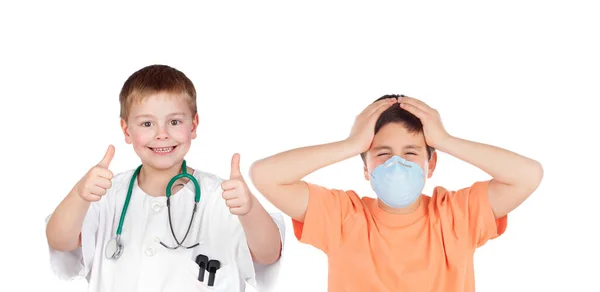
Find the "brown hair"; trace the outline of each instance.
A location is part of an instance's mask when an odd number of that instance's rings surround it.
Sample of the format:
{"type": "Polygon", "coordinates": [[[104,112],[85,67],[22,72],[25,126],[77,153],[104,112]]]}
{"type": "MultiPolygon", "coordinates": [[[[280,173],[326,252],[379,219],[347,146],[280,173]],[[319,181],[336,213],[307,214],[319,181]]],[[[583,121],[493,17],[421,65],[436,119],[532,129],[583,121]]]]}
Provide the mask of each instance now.
{"type": "Polygon", "coordinates": [[[185,74],[178,70],[169,66],[163,65],[149,65],[133,73],[125,82],[122,88],[119,96],[120,106],[120,117],[126,121],[132,103],[141,101],[147,96],[161,92],[166,92],[174,94],[183,94],[187,95],[192,115],[197,114],[196,97],[196,93],[194,85],[191,81],[185,74]]]}
{"type": "MultiPolygon", "coordinates": [[[[398,123],[403,125],[409,133],[423,133],[423,126],[419,118],[418,118],[411,113],[402,108],[398,106],[391,106],[382,113],[376,122],[374,132],[376,135],[380,129],[384,126],[390,123],[398,123]]],[[[396,94],[394,95],[385,95],[381,97],[374,101],[375,102],[383,99],[390,98],[398,98],[402,96],[396,94]]],[[[428,159],[431,159],[432,155],[435,150],[432,146],[427,145],[428,159]]],[[[366,152],[361,153],[361,157],[364,162],[365,158],[366,152]]]]}

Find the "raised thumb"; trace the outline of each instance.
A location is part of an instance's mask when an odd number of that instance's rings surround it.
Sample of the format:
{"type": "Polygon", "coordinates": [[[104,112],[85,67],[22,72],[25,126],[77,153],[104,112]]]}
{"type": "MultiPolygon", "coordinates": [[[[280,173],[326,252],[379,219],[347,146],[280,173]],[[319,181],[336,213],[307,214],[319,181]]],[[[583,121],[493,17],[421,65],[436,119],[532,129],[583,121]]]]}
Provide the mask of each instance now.
{"type": "Polygon", "coordinates": [[[98,165],[100,166],[108,169],[111,162],[114,156],[115,150],[115,149],[113,145],[109,145],[105,155],[98,165]]]}
{"type": "Polygon", "coordinates": [[[230,178],[239,177],[241,176],[240,165],[240,155],[237,153],[235,153],[232,158],[231,165],[231,171],[230,178]]]}

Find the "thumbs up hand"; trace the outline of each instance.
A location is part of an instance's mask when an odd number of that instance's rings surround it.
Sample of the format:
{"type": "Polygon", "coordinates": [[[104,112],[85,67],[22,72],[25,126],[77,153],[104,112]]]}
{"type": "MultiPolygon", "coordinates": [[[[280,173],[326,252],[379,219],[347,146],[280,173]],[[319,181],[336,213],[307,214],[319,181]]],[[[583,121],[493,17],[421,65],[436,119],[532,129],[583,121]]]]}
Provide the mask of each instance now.
{"type": "Polygon", "coordinates": [[[230,178],[222,183],[220,187],[224,190],[222,196],[231,213],[237,215],[245,215],[249,213],[252,207],[254,198],[242,176],[239,165],[240,159],[240,155],[236,153],[232,156],[230,178]]]}
{"type": "Polygon", "coordinates": [[[90,169],[80,180],[75,187],[77,190],[80,197],[84,200],[90,202],[98,201],[105,195],[107,191],[112,185],[111,179],[113,178],[113,173],[109,170],[109,166],[114,156],[115,150],[114,145],[109,145],[104,157],[98,164],[90,169]]]}

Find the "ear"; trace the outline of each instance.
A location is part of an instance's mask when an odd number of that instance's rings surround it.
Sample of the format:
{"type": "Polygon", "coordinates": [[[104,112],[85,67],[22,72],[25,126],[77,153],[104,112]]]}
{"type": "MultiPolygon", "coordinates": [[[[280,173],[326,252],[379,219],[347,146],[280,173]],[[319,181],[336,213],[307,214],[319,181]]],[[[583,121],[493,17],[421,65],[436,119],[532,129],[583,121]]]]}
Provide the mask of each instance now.
{"type": "Polygon", "coordinates": [[[195,139],[197,137],[197,133],[196,133],[199,122],[199,117],[197,113],[196,113],[193,118],[193,122],[192,135],[192,139],[195,139]]]}
{"type": "Polygon", "coordinates": [[[434,150],[432,154],[432,156],[428,163],[428,169],[427,178],[431,178],[435,169],[437,161],[437,151],[434,150]]]}
{"type": "Polygon", "coordinates": [[[130,134],[128,132],[128,126],[127,122],[123,119],[121,117],[121,122],[120,120],[122,130],[125,138],[125,140],[127,144],[131,144],[132,143],[132,139],[130,134]]]}
{"type": "Polygon", "coordinates": [[[366,164],[365,162],[363,167],[364,175],[364,176],[367,181],[371,180],[370,179],[369,172],[368,174],[368,169],[366,164]]]}

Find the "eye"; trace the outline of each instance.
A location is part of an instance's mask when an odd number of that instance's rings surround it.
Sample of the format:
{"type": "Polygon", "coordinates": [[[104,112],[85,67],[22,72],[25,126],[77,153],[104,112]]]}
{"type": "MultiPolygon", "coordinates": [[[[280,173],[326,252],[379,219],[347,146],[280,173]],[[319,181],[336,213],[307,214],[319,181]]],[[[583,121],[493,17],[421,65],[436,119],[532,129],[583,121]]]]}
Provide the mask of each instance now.
{"type": "Polygon", "coordinates": [[[390,153],[381,153],[376,156],[381,156],[390,155],[390,153]]]}
{"type": "Polygon", "coordinates": [[[148,121],[144,122],[141,124],[143,127],[148,127],[152,126],[152,123],[148,121]]]}
{"type": "Polygon", "coordinates": [[[407,152],[406,155],[418,155],[416,153],[412,152],[407,152]]]}
{"type": "Polygon", "coordinates": [[[181,121],[177,120],[171,120],[170,123],[171,125],[175,126],[181,123],[181,121]]]}

